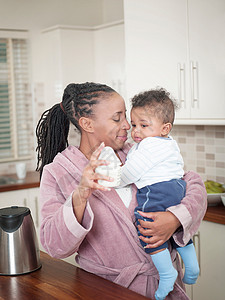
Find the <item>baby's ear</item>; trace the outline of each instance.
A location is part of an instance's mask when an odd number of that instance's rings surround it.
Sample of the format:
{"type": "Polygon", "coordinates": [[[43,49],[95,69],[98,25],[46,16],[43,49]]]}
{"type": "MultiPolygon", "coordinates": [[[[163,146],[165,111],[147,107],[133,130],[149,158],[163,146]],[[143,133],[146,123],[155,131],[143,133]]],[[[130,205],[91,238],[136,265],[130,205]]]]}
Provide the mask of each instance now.
{"type": "Polygon", "coordinates": [[[170,123],[165,123],[164,125],[163,123],[162,129],[162,133],[161,131],[162,136],[167,136],[171,130],[172,128],[172,124],[170,123]]]}

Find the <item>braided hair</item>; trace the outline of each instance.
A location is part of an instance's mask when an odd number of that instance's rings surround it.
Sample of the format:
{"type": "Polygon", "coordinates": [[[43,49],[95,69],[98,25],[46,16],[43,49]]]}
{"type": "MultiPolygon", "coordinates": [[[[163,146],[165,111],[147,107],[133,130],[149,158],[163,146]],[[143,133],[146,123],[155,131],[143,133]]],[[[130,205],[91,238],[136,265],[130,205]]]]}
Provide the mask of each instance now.
{"type": "Polygon", "coordinates": [[[79,121],[80,117],[90,117],[93,113],[93,106],[99,103],[99,100],[104,98],[106,94],[115,93],[113,89],[107,85],[90,82],[79,84],[71,83],[65,88],[61,104],[60,103],[56,104],[51,108],[45,111],[42,115],[37,125],[36,129],[37,143],[38,145],[36,149],[37,153],[37,166],[36,171],[40,171],[40,176],[41,178],[44,166],[52,162],[57,153],[63,151],[68,145],[68,138],[70,121],[80,132],[79,121]]]}

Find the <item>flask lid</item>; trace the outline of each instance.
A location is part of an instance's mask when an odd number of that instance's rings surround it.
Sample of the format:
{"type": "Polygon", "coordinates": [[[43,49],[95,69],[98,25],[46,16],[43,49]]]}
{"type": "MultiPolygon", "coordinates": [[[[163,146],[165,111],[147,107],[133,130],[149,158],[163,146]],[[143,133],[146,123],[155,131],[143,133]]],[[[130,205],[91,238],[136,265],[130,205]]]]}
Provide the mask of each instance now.
{"type": "Polygon", "coordinates": [[[30,209],[26,207],[10,206],[12,207],[8,207],[0,209],[0,226],[4,231],[9,232],[13,232],[17,230],[21,225],[23,221],[24,216],[30,214],[30,209]]]}

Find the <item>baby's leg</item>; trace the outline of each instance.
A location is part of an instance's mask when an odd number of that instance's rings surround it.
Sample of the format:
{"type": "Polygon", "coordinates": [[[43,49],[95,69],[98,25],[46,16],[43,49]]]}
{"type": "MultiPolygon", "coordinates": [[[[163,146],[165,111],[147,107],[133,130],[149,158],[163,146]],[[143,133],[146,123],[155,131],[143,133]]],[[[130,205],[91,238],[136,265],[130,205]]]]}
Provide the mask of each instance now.
{"type": "MultiPolygon", "coordinates": [[[[141,245],[143,246],[146,253],[150,254],[153,262],[155,266],[158,271],[160,279],[159,280],[159,285],[157,290],[155,294],[155,299],[158,300],[163,300],[167,296],[169,292],[173,290],[173,287],[177,277],[177,272],[175,268],[173,267],[170,254],[167,248],[168,248],[168,244],[166,241],[164,244],[157,248],[151,249],[153,248],[145,248],[147,244],[143,241],[140,238],[141,245]]],[[[138,229],[138,235],[140,236],[141,234],[138,229]]],[[[137,221],[137,225],[139,225],[140,224],[138,220],[137,221]]],[[[153,221],[149,219],[148,221],[153,221]]],[[[147,221],[147,219],[144,220],[147,221]]]]}
{"type": "Polygon", "coordinates": [[[154,264],[159,273],[160,280],[159,281],[159,285],[157,290],[155,294],[155,299],[158,300],[163,300],[168,295],[170,291],[172,291],[178,274],[175,268],[173,267],[171,257],[169,252],[167,248],[166,249],[160,250],[161,251],[154,254],[151,254],[151,257],[154,264]]]}
{"type": "Polygon", "coordinates": [[[176,249],[180,255],[184,263],[185,267],[185,273],[183,278],[183,282],[187,284],[195,284],[199,274],[199,267],[197,258],[194,245],[193,244],[192,242],[184,247],[177,247],[176,249]]]}

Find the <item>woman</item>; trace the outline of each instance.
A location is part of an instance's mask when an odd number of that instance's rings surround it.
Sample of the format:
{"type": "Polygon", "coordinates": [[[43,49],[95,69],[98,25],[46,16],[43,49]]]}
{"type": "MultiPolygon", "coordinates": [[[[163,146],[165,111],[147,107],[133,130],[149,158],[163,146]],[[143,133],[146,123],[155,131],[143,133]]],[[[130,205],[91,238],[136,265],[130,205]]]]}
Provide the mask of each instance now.
{"type": "MultiPolygon", "coordinates": [[[[126,190],[111,190],[98,184],[96,180],[101,179],[111,181],[109,177],[95,173],[95,168],[108,163],[97,158],[105,144],[113,148],[123,164],[131,145],[125,144],[127,137],[127,131],[130,127],[125,116],[126,110],[123,98],[111,88],[105,85],[92,83],[83,84],[70,84],[65,89],[62,102],[54,106],[43,114],[37,127],[38,147],[38,169],[41,174],[41,181],[40,194],[42,223],[40,236],[43,246],[52,257],[63,258],[78,252],[76,259],[81,268],[115,282],[153,299],[158,283],[158,274],[150,258],[141,247],[135,226],[134,209],[137,205],[136,198],[136,188],[132,186],[126,190]],[[81,132],[80,147],[68,146],[67,140],[70,122],[81,132]],[[100,145],[103,141],[104,145],[100,145]]],[[[178,245],[183,246],[197,230],[204,215],[206,207],[206,194],[203,182],[197,174],[189,171],[184,178],[187,184],[186,196],[178,206],[170,207],[167,212],[151,213],[146,213],[147,217],[152,218],[155,222],[148,222],[140,221],[141,226],[139,230],[145,236],[153,236],[149,239],[142,236],[143,241],[150,244],[146,247],[157,247],[173,236],[178,245]]],[[[180,265],[176,257],[176,252],[170,249],[173,262],[179,273],[178,279],[173,292],[169,294],[167,299],[188,299],[183,289],[180,265]]]]}

